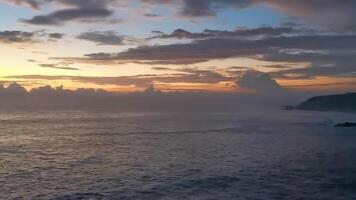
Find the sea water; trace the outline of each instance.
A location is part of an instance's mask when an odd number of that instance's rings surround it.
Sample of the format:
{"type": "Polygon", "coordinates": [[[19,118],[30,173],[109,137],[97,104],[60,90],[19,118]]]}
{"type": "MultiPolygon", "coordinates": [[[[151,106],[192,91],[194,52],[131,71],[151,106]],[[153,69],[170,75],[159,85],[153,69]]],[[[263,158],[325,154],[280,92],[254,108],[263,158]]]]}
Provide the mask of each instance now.
{"type": "Polygon", "coordinates": [[[254,199],[310,199],[351,200],[356,198],[356,128],[333,128],[334,123],[355,119],[353,114],[283,111],[178,113],[142,112],[131,113],[76,111],[27,111],[25,112],[1,112],[0,117],[0,199],[142,199],[146,200],[169,199],[254,199]]]}

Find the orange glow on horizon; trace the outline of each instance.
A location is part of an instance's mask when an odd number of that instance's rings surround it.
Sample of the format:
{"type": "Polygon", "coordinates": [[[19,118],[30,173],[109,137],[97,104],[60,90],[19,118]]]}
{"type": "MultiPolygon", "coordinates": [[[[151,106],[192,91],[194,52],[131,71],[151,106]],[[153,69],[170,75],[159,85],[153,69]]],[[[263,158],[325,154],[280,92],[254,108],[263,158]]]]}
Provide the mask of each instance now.
{"type": "Polygon", "coordinates": [[[337,89],[346,89],[355,90],[356,86],[356,78],[348,77],[328,77],[318,76],[313,79],[309,79],[289,80],[286,79],[282,80],[278,80],[278,83],[287,88],[298,90],[316,90],[337,89]]]}

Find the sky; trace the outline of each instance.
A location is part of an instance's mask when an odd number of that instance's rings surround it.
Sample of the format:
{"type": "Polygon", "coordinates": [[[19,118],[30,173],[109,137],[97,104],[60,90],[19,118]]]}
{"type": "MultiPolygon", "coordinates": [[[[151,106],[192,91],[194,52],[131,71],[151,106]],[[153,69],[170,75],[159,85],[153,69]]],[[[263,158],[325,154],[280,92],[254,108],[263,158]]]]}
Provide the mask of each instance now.
{"type": "Polygon", "coordinates": [[[265,92],[270,94],[280,90],[319,92],[323,91],[348,92],[356,90],[356,11],[356,1],[351,0],[166,0],[0,0],[0,83],[6,86],[16,81],[28,90],[47,85],[54,87],[62,86],[67,89],[89,88],[102,89],[113,92],[126,93],[145,90],[152,87],[163,92],[173,91],[227,93],[265,92]]]}

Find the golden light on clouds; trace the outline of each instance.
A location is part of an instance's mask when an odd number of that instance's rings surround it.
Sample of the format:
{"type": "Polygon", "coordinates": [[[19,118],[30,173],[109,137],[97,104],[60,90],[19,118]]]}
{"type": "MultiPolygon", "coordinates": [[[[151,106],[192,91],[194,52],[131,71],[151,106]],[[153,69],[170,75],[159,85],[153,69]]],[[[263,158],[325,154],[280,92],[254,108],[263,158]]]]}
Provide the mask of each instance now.
{"type": "Polygon", "coordinates": [[[321,90],[340,89],[347,89],[354,90],[356,87],[356,78],[350,77],[327,77],[319,76],[312,79],[289,80],[279,80],[278,82],[286,88],[288,88],[298,90],[321,90]]]}

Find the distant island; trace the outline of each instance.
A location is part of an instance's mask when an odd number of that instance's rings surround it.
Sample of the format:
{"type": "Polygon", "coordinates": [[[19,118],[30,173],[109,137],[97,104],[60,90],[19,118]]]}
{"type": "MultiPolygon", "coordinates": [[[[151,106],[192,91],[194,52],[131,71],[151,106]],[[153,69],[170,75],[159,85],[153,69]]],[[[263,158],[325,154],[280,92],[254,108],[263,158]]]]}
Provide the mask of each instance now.
{"type": "Polygon", "coordinates": [[[356,127],[356,123],[346,122],[344,123],[339,123],[334,126],[336,127],[356,127]]]}
{"type": "Polygon", "coordinates": [[[301,110],[323,111],[330,111],[351,112],[356,112],[356,93],[347,93],[345,94],[323,96],[321,96],[313,97],[296,106],[296,109],[301,110]]]}

